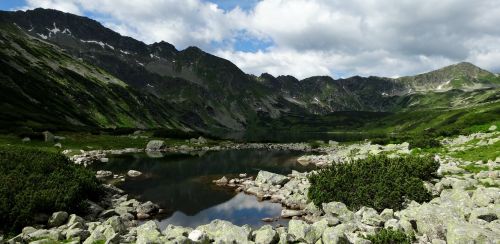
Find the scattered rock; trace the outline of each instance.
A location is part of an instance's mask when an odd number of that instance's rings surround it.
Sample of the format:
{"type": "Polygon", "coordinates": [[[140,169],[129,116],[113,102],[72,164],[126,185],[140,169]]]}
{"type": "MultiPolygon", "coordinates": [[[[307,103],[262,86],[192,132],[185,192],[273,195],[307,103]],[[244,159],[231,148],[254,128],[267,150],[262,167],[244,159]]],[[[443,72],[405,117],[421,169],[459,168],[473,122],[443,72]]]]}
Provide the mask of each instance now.
{"type": "Polygon", "coordinates": [[[288,177],[281,175],[273,173],[266,171],[259,171],[255,181],[258,184],[263,184],[278,185],[282,185],[285,183],[289,181],[288,177]]]}
{"type": "Polygon", "coordinates": [[[156,151],[160,150],[165,149],[166,145],[164,141],[162,140],[152,140],[150,141],[149,141],[146,147],[146,150],[151,151],[156,151]]]}
{"type": "Polygon", "coordinates": [[[100,170],[96,172],[96,177],[99,178],[104,178],[112,176],[114,174],[110,171],[102,170],[100,170]]]}
{"type": "Polygon", "coordinates": [[[48,221],[48,225],[52,227],[57,227],[62,225],[67,222],[68,217],[68,213],[63,211],[59,211],[61,212],[56,212],[52,214],[48,221]]]}
{"type": "Polygon", "coordinates": [[[223,177],[217,180],[212,181],[218,185],[224,185],[228,184],[229,181],[228,180],[224,175],[223,177]]]}
{"type": "Polygon", "coordinates": [[[131,177],[137,177],[142,175],[142,172],[134,170],[129,170],[127,173],[128,176],[131,177]]]}
{"type": "Polygon", "coordinates": [[[47,131],[46,131],[42,132],[42,133],[44,137],[44,141],[47,142],[53,142],[55,141],[55,137],[54,136],[51,132],[47,131]]]}

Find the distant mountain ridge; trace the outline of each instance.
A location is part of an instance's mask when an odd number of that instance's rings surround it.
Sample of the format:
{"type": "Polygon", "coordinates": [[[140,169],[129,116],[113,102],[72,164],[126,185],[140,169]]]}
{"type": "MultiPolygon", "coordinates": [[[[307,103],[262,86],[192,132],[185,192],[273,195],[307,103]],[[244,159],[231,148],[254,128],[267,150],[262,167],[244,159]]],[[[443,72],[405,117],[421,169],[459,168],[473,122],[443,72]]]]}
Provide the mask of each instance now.
{"type": "MultiPolygon", "coordinates": [[[[84,17],[49,9],[36,9],[26,11],[0,12],[0,21],[3,25],[2,30],[11,35],[3,39],[24,38],[7,26],[15,25],[23,32],[32,37],[28,42],[39,40],[53,44],[62,50],[55,52],[63,52],[74,58],[74,62],[83,62],[98,67],[127,86],[123,92],[131,91],[138,96],[149,99],[162,114],[169,114],[168,119],[156,120],[156,114],[147,115],[149,123],[144,123],[144,118],[137,118],[135,122],[117,124],[121,126],[132,126],[136,124],[146,127],[190,127],[194,129],[210,131],[243,130],[249,125],[262,118],[276,119],[285,114],[326,114],[338,111],[385,111],[394,112],[408,109],[433,107],[426,94],[432,94],[442,102],[435,106],[451,106],[482,102],[471,98],[465,103],[457,103],[457,99],[463,100],[469,92],[482,93],[481,99],[487,99],[496,93],[491,90],[499,88],[500,80],[497,75],[481,69],[469,63],[461,63],[423,74],[395,79],[380,77],[362,77],[356,76],[344,79],[336,79],[326,76],[317,76],[299,80],[292,76],[274,76],[267,74],[256,76],[246,74],[229,61],[207,53],[196,47],[190,47],[179,51],[172,45],[163,41],[149,45],[129,37],[125,37],[103,26],[97,21],[84,17]],[[464,90],[457,92],[447,92],[454,89],[464,90]]],[[[5,55],[1,57],[7,68],[16,71],[28,64],[13,61],[11,56],[5,55]]],[[[98,125],[103,126],[112,126],[112,120],[98,125]]],[[[44,46],[47,52],[53,52],[49,46],[44,46]]],[[[41,79],[45,82],[52,79],[41,79]]],[[[100,98],[95,97],[97,103],[100,98]]]]}

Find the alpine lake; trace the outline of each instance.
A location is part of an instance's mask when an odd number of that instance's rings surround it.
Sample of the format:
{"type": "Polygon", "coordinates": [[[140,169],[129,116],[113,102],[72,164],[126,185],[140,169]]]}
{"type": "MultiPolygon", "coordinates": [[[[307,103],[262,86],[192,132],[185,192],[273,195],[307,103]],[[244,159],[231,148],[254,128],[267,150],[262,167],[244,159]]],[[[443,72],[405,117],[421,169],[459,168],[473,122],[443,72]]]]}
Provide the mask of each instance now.
{"type": "Polygon", "coordinates": [[[281,204],[267,201],[259,201],[255,196],[236,192],[234,188],[216,185],[213,181],[222,177],[234,178],[241,174],[255,177],[260,170],[286,175],[295,170],[301,172],[312,170],[312,166],[304,166],[298,163],[296,159],[305,153],[295,151],[251,149],[233,150],[201,152],[187,154],[181,153],[140,153],[112,155],[107,163],[97,162],[91,166],[97,170],[108,170],[119,175],[125,175],[125,180],[116,182],[116,186],[124,190],[132,197],[142,201],[151,201],[157,204],[167,212],[158,216],[157,220],[160,228],[164,228],[169,224],[190,227],[194,227],[209,223],[215,219],[227,220],[237,225],[247,224],[253,227],[258,227],[265,224],[262,218],[278,218],[273,224],[281,224],[286,225],[287,219],[279,219],[282,208],[281,204]],[[132,169],[143,173],[138,177],[126,177],[127,171],[132,169]]]}

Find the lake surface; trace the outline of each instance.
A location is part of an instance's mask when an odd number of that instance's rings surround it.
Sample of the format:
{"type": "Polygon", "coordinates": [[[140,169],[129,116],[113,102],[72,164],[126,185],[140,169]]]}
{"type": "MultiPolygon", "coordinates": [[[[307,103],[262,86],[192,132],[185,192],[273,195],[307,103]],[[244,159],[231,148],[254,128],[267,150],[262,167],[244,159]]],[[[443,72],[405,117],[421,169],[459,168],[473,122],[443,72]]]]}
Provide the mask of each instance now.
{"type": "Polygon", "coordinates": [[[217,152],[208,152],[191,155],[187,154],[149,154],[145,153],[116,155],[110,158],[109,163],[97,163],[92,166],[96,169],[110,170],[115,174],[124,175],[130,169],[141,171],[143,175],[136,178],[127,177],[126,181],[118,184],[118,186],[134,197],[142,201],[153,201],[168,211],[159,222],[162,227],[170,224],[194,227],[218,219],[228,220],[239,225],[248,224],[255,227],[265,224],[261,219],[267,217],[280,217],[281,204],[266,202],[258,202],[256,197],[236,192],[231,188],[217,186],[211,182],[224,176],[235,177],[242,172],[255,176],[259,170],[263,170],[283,174],[289,174],[293,169],[302,172],[312,169],[296,162],[297,157],[304,153],[299,152],[262,150],[229,150],[217,152]]]}

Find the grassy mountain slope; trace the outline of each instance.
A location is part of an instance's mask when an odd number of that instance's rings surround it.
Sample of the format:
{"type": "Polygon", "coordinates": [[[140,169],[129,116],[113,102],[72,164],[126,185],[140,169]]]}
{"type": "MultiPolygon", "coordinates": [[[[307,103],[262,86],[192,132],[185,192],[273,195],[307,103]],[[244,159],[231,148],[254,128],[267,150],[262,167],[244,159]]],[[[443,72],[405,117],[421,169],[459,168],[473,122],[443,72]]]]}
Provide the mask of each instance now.
{"type": "Polygon", "coordinates": [[[292,76],[274,77],[266,73],[258,77],[246,74],[229,61],[212,55],[193,46],[179,51],[172,44],[161,42],[149,45],[117,33],[88,18],[47,9],[11,12],[0,11],[0,22],[4,31],[0,61],[7,68],[0,71],[3,100],[1,113],[5,124],[41,126],[45,124],[56,125],[85,125],[101,127],[185,127],[217,133],[223,133],[281,124],[302,122],[314,124],[317,117],[325,117],[319,121],[334,121],[331,126],[325,125],[320,128],[332,128],[343,120],[346,124],[341,128],[351,128],[348,121],[354,121],[358,128],[367,123],[365,117],[377,114],[409,113],[423,111],[473,108],[497,101],[500,81],[498,76],[468,63],[461,63],[423,74],[395,79],[380,77],[353,77],[342,79],[320,76],[299,80],[292,76]]]}
{"type": "Polygon", "coordinates": [[[166,103],[145,95],[131,88],[125,83],[99,68],[77,60],[56,46],[31,37],[25,34],[12,25],[0,24],[0,31],[0,88],[2,95],[0,99],[0,119],[3,128],[12,126],[49,127],[83,126],[104,127],[132,127],[136,128],[151,127],[183,127],[180,123],[174,119],[173,113],[176,111],[166,103]]]}

